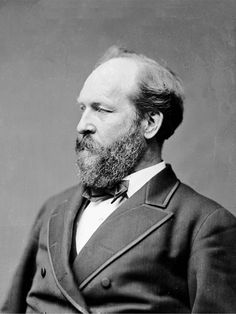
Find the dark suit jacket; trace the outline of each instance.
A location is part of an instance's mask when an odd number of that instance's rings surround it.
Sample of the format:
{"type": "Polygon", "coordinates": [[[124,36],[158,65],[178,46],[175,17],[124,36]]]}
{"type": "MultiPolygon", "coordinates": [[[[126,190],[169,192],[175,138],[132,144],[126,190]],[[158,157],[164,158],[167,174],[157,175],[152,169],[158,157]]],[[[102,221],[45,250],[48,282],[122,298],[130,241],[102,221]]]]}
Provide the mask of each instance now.
{"type": "Polygon", "coordinates": [[[33,227],[28,245],[14,278],[13,283],[2,311],[9,312],[49,312],[53,313],[98,312],[173,312],[192,312],[196,313],[211,312],[236,312],[236,218],[218,204],[200,195],[177,179],[170,166],[154,177],[140,190],[124,203],[108,217],[93,235],[71,265],[69,258],[71,247],[74,221],[82,200],[82,186],[74,187],[49,200],[40,212],[33,227]]]}

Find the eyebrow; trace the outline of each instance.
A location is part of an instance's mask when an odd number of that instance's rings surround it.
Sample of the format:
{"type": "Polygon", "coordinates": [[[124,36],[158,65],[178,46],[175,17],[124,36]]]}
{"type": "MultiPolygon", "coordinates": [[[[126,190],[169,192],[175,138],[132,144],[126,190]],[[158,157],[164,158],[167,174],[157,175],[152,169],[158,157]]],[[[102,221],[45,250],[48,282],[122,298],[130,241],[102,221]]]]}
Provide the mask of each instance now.
{"type": "MultiPolygon", "coordinates": [[[[101,102],[93,102],[90,104],[88,105],[92,107],[92,108],[96,108],[102,106],[110,108],[112,107],[111,105],[106,103],[102,104],[101,102]]],[[[80,106],[86,106],[84,103],[79,101],[79,102],[76,103],[80,106]]]]}
{"type": "MultiPolygon", "coordinates": [[[[99,102],[93,102],[90,104],[88,104],[92,107],[96,106],[100,106],[103,105],[99,102]]],[[[80,106],[84,106],[86,105],[82,102],[78,102],[76,103],[80,106]]]]}

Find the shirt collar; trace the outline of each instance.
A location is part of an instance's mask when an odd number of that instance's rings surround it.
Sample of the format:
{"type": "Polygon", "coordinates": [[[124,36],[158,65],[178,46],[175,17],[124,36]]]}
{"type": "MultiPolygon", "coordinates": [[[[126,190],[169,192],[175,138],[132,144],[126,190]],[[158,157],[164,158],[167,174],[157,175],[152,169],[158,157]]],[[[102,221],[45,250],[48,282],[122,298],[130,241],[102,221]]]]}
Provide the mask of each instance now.
{"type": "Polygon", "coordinates": [[[165,162],[163,161],[153,166],[148,167],[133,173],[125,177],[124,180],[129,180],[129,186],[127,194],[129,198],[130,197],[136,192],[146,183],[154,176],[163,170],[166,166],[165,162]]]}

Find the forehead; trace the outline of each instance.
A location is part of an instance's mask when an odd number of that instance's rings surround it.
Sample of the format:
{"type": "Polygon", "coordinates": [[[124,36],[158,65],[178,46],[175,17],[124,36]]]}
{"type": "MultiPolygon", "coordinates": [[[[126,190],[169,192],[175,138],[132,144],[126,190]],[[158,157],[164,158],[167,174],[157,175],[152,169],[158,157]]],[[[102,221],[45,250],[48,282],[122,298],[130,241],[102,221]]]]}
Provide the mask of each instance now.
{"type": "Polygon", "coordinates": [[[89,76],[85,82],[80,94],[79,99],[81,101],[98,101],[98,99],[91,99],[94,98],[105,97],[109,98],[112,97],[126,97],[136,92],[137,86],[137,76],[139,68],[137,64],[134,60],[130,59],[122,58],[115,58],[117,59],[112,59],[104,63],[94,70],[89,76]]]}

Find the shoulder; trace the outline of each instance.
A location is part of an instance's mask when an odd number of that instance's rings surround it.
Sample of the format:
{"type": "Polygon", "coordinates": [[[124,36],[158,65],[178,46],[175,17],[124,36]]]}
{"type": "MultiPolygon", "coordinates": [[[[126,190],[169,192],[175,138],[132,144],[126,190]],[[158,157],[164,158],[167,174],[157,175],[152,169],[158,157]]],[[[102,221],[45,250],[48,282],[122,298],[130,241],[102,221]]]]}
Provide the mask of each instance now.
{"type": "Polygon", "coordinates": [[[39,231],[43,224],[47,223],[53,211],[61,204],[62,204],[71,199],[76,192],[80,187],[79,185],[75,185],[61,192],[50,197],[43,205],[38,212],[34,221],[33,227],[32,228],[34,232],[39,231]]]}
{"type": "Polygon", "coordinates": [[[177,195],[178,197],[178,202],[181,204],[185,207],[191,208],[191,211],[197,211],[199,215],[200,214],[205,215],[209,215],[216,211],[223,211],[227,213],[231,216],[236,217],[232,214],[220,204],[219,203],[204,195],[198,192],[186,184],[181,182],[178,191],[177,195]]]}
{"type": "Polygon", "coordinates": [[[198,192],[186,184],[181,182],[180,183],[177,193],[177,199],[180,205],[190,207],[193,211],[195,210],[199,211],[203,214],[207,214],[212,212],[219,208],[222,208],[222,205],[202,194],[198,192]]]}
{"type": "Polygon", "coordinates": [[[63,191],[52,196],[44,203],[43,207],[47,209],[49,208],[54,209],[61,204],[66,201],[70,199],[71,199],[76,192],[80,187],[79,185],[75,185],[75,186],[70,187],[63,191]]]}
{"type": "Polygon", "coordinates": [[[192,241],[200,234],[204,234],[217,232],[218,233],[228,229],[232,229],[236,230],[236,218],[231,212],[226,209],[221,205],[213,200],[199,193],[184,183],[180,183],[180,184],[175,194],[174,199],[171,210],[175,213],[176,219],[184,228],[189,228],[189,232],[191,229],[192,235],[192,241]]]}

